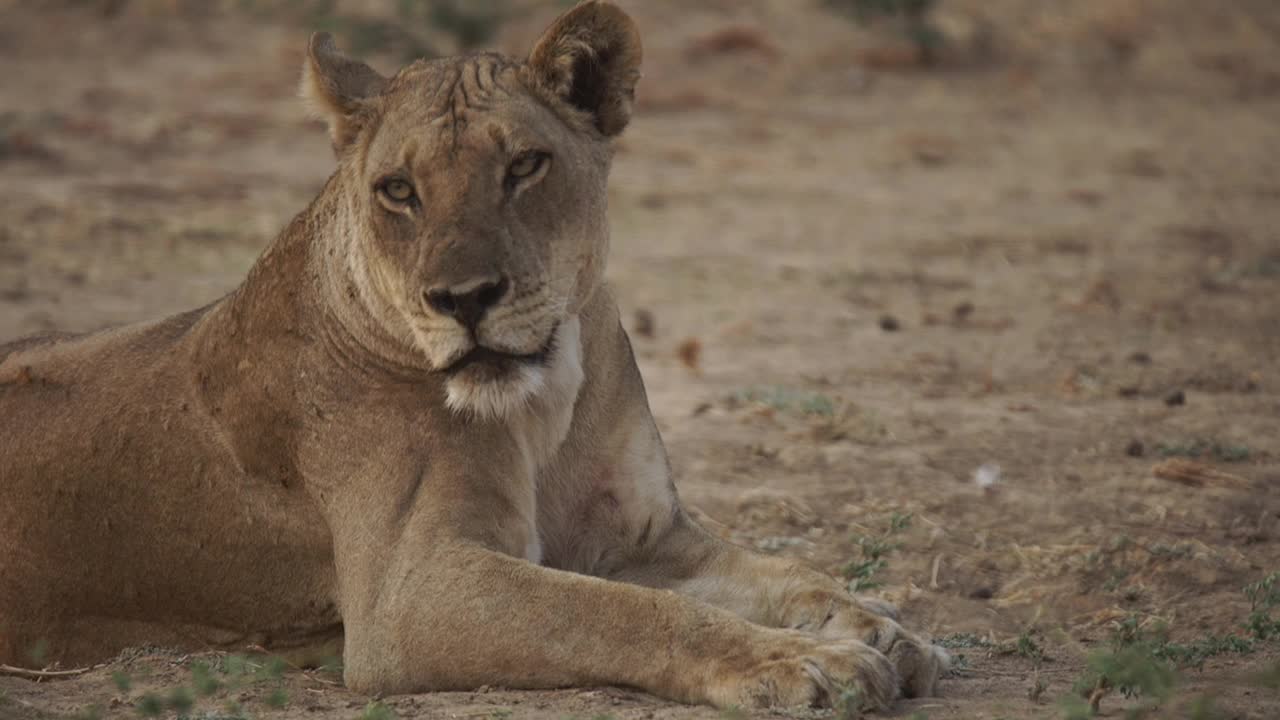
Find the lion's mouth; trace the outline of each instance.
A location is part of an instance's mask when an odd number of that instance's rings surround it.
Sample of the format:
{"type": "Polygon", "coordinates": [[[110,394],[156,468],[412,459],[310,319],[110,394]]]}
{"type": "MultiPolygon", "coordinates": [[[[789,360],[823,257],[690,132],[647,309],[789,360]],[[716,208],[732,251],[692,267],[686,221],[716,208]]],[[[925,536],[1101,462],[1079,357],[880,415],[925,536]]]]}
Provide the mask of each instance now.
{"type": "Polygon", "coordinates": [[[523,365],[547,365],[554,350],[556,334],[554,328],[545,344],[535,352],[523,354],[506,352],[477,344],[444,369],[445,374],[454,375],[464,372],[494,377],[503,375],[523,365]]]}

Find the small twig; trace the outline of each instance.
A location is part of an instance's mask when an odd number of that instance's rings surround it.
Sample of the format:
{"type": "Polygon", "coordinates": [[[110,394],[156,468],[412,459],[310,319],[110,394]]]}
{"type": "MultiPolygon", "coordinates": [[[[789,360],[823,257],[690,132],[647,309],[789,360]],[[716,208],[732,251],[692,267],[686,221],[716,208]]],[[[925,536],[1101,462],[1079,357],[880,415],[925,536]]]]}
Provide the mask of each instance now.
{"type": "Polygon", "coordinates": [[[0,675],[19,677],[33,680],[56,679],[63,679],[81,675],[104,666],[98,665],[68,670],[36,670],[0,664],[0,675]]]}

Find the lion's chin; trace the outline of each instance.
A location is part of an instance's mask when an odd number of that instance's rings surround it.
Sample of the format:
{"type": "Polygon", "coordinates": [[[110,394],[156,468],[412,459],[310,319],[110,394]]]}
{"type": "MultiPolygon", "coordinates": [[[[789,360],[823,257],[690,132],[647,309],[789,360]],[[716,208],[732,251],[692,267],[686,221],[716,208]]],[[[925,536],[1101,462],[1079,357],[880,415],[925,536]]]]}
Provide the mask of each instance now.
{"type": "Polygon", "coordinates": [[[471,363],[451,373],[446,382],[446,404],[453,411],[486,419],[501,419],[526,406],[538,393],[546,382],[546,367],[543,363],[504,358],[471,363]]]}

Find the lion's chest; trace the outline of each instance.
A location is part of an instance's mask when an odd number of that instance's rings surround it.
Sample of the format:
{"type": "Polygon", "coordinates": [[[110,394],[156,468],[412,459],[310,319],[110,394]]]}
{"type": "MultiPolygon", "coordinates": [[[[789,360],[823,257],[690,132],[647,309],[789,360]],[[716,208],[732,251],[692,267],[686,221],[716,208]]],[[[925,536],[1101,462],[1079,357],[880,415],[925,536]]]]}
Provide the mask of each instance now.
{"type": "Polygon", "coordinates": [[[524,406],[514,411],[507,419],[508,425],[517,444],[528,463],[536,473],[553,457],[567,435],[573,418],[574,406],[584,378],[581,356],[580,321],[575,317],[562,324],[556,334],[555,349],[549,361],[541,387],[524,406]]]}
{"type": "Polygon", "coordinates": [[[527,495],[529,499],[527,513],[528,538],[524,544],[524,557],[531,562],[540,563],[542,559],[542,545],[537,526],[537,516],[535,479],[555,455],[567,436],[572,423],[575,405],[584,379],[579,319],[575,317],[562,324],[557,332],[554,352],[549,362],[542,388],[531,399],[529,403],[507,418],[513,436],[531,472],[528,481],[527,495]]]}

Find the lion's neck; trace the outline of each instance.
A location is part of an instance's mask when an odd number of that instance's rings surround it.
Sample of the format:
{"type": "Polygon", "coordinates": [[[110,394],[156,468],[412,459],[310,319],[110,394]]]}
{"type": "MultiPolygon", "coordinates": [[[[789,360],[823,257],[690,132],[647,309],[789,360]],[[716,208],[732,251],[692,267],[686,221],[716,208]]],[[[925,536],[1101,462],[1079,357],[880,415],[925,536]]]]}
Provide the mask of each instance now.
{"type": "Polygon", "coordinates": [[[329,345],[335,357],[363,372],[389,372],[401,377],[432,378],[428,359],[414,346],[411,335],[397,311],[372,291],[358,240],[350,229],[357,226],[343,195],[343,184],[339,176],[335,174],[306,212],[306,230],[302,238],[280,238],[278,242],[287,243],[300,240],[308,246],[305,287],[314,296],[310,299],[315,310],[317,340],[329,345]]]}

